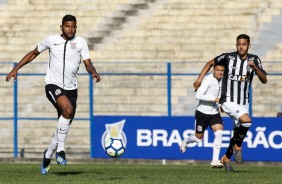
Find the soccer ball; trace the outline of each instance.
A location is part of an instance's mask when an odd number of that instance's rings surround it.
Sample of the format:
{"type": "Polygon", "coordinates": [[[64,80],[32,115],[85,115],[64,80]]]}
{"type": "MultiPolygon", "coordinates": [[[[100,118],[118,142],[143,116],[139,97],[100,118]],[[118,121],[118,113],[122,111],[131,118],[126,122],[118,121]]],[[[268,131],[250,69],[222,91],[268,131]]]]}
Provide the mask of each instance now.
{"type": "Polygon", "coordinates": [[[122,139],[114,138],[108,138],[110,139],[106,140],[105,145],[105,150],[108,156],[113,157],[119,157],[124,154],[125,150],[125,149],[122,139]]]}

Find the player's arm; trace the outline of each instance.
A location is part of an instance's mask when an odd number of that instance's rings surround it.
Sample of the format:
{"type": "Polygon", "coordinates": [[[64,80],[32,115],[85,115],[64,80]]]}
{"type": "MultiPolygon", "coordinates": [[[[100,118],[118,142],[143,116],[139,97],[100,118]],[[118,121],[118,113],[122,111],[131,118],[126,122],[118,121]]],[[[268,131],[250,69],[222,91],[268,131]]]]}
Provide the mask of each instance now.
{"type": "Polygon", "coordinates": [[[205,78],[202,83],[200,87],[198,89],[196,93],[196,99],[199,100],[205,101],[208,102],[216,102],[217,98],[215,98],[209,94],[207,93],[208,89],[212,86],[210,86],[211,82],[212,81],[208,80],[210,78],[205,78]]]}
{"type": "Polygon", "coordinates": [[[19,69],[33,60],[37,57],[40,53],[37,48],[36,46],[36,48],[25,55],[22,59],[11,71],[6,77],[6,81],[8,82],[9,81],[11,77],[13,77],[15,81],[17,78],[17,74],[19,69]]]}
{"type": "Polygon", "coordinates": [[[93,79],[96,79],[96,82],[99,82],[101,80],[100,77],[95,68],[92,64],[91,60],[89,59],[85,59],[87,60],[83,60],[87,71],[90,75],[91,74],[93,79]]]}
{"type": "Polygon", "coordinates": [[[267,79],[265,71],[259,68],[254,62],[248,61],[248,65],[254,70],[260,81],[264,84],[268,83],[267,82],[267,79]]]}
{"type": "Polygon", "coordinates": [[[206,74],[211,68],[211,67],[215,65],[214,59],[211,60],[205,64],[204,68],[202,70],[197,79],[194,83],[193,85],[195,90],[197,90],[201,84],[201,83],[203,79],[203,78],[206,74]]]}
{"type": "Polygon", "coordinates": [[[257,75],[260,81],[264,84],[268,83],[267,82],[267,78],[265,73],[259,69],[257,68],[253,69],[255,70],[255,72],[257,75]]]}

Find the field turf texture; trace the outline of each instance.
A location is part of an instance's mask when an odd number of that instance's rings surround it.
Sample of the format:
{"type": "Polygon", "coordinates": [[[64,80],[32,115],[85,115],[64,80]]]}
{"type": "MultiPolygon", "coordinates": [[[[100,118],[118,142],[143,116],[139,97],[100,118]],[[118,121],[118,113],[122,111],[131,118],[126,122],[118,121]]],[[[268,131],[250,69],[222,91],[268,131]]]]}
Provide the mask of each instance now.
{"type": "Polygon", "coordinates": [[[282,183],[282,165],[256,165],[244,164],[240,165],[232,164],[235,172],[231,173],[226,173],[224,169],[216,169],[210,168],[208,164],[186,165],[177,165],[167,164],[169,165],[153,164],[104,164],[70,164],[66,166],[59,166],[55,164],[51,164],[50,172],[46,175],[42,175],[40,172],[40,164],[12,163],[0,163],[0,184],[25,183],[52,183],[81,184],[86,183],[105,184],[110,183],[114,184],[118,183],[127,184],[142,184],[146,183],[151,184],[178,183],[176,184],[213,183],[236,183],[253,184],[282,183]]]}

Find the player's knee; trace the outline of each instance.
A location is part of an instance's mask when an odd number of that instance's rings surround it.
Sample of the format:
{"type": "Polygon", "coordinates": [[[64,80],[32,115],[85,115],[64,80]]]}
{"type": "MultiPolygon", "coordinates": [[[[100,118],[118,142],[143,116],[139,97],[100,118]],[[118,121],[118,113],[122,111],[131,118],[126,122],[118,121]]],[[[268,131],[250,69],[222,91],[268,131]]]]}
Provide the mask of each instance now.
{"type": "Polygon", "coordinates": [[[74,116],[74,112],[72,108],[67,108],[63,110],[62,114],[64,118],[68,119],[72,119],[74,116]]]}
{"type": "Polygon", "coordinates": [[[197,142],[201,142],[203,138],[204,134],[202,133],[196,133],[195,136],[195,138],[197,142]]]}
{"type": "Polygon", "coordinates": [[[245,122],[247,123],[243,123],[240,125],[247,128],[251,127],[252,123],[253,122],[245,122]]]}

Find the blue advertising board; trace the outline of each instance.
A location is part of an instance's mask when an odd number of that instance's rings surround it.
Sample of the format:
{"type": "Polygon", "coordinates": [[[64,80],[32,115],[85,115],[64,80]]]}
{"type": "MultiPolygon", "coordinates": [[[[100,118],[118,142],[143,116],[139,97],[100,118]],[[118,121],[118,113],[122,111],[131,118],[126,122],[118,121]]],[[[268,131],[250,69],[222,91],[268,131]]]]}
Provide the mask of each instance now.
{"type": "MultiPolygon", "coordinates": [[[[212,144],[214,136],[213,132],[209,127],[206,131],[202,142],[198,143],[189,144],[186,152],[182,154],[179,150],[179,146],[184,138],[195,132],[194,131],[194,117],[183,116],[179,117],[125,116],[94,116],[91,132],[91,158],[108,158],[104,150],[104,141],[110,137],[117,137],[123,139],[124,143],[126,146],[126,150],[122,158],[139,159],[168,159],[177,160],[181,159],[192,160],[212,160],[212,144]]],[[[282,118],[252,118],[253,123],[243,143],[243,157],[245,161],[282,161],[282,118]]],[[[220,157],[224,154],[229,144],[230,138],[232,137],[233,121],[230,117],[223,117],[224,127],[221,152],[220,157]]]]}

